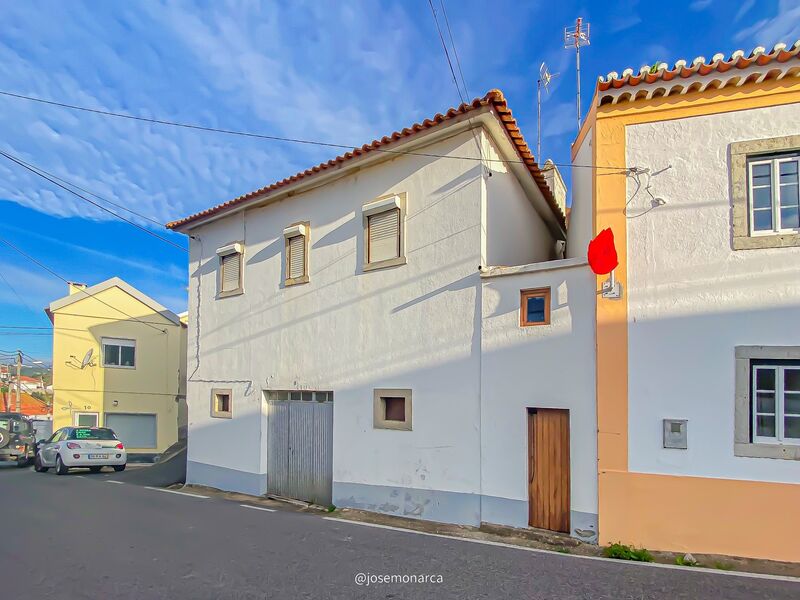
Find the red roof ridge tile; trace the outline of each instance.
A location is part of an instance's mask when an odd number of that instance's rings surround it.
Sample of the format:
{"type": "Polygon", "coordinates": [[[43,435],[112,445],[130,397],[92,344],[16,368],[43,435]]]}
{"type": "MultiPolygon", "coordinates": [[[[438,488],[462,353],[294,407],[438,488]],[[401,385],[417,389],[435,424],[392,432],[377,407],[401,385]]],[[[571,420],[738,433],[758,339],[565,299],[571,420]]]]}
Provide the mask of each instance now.
{"type": "Polygon", "coordinates": [[[499,89],[491,89],[483,97],[475,98],[472,102],[448,109],[445,114],[438,113],[431,119],[426,119],[367,144],[278,181],[228,201],[167,224],[167,228],[175,230],[194,222],[199,221],[230,210],[258,196],[263,196],[301,180],[315,175],[354,158],[375,151],[392,153],[392,148],[385,148],[407,139],[419,132],[428,130],[459,116],[484,107],[489,106],[494,110],[500,123],[506,131],[521,161],[526,167],[554,214],[561,227],[566,227],[565,216],[547,185],[536,160],[519,129],[503,94],[499,89]]]}
{"type": "Polygon", "coordinates": [[[610,72],[605,76],[599,76],[596,88],[598,93],[627,86],[636,86],[643,82],[648,83],[654,83],[660,80],[669,81],[675,78],[688,78],[698,75],[706,75],[715,71],[722,73],[734,68],[743,69],[755,64],[759,66],[764,66],[774,61],[781,63],[786,62],[793,58],[800,58],[800,39],[789,47],[783,43],[776,43],[768,53],[762,46],[755,47],[747,56],[743,50],[734,51],[727,60],[722,53],[715,54],[709,63],[704,56],[698,56],[688,66],[685,60],[677,60],[671,70],[667,63],[661,62],[651,65],[643,65],[637,73],[631,68],[625,69],[621,76],[615,71],[610,72]]]}

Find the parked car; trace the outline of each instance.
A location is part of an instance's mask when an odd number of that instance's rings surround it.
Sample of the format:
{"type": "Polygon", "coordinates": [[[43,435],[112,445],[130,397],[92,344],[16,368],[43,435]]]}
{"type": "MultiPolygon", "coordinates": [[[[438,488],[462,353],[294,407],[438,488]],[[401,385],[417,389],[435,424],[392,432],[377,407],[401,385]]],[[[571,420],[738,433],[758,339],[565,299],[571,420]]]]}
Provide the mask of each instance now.
{"type": "Polygon", "coordinates": [[[45,472],[52,468],[60,475],[64,475],[72,468],[88,468],[93,472],[98,472],[105,466],[113,467],[114,471],[122,471],[126,468],[127,454],[124,445],[110,428],[99,427],[65,427],[57,431],[47,440],[38,442],[34,465],[36,472],[45,472]]]}
{"type": "Polygon", "coordinates": [[[35,446],[34,429],[29,419],[18,413],[5,413],[0,413],[0,461],[16,461],[18,467],[26,467],[35,456],[35,446]]]}

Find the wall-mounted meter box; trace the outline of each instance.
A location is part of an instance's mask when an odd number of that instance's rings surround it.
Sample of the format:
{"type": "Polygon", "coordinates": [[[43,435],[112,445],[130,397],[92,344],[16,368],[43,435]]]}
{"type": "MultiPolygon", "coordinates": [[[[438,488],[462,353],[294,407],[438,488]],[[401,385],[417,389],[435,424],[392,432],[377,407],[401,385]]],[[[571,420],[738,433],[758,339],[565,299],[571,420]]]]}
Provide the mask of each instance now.
{"type": "Polygon", "coordinates": [[[663,419],[663,447],[670,449],[687,449],[688,445],[687,426],[687,420],[683,419],[663,419]]]}

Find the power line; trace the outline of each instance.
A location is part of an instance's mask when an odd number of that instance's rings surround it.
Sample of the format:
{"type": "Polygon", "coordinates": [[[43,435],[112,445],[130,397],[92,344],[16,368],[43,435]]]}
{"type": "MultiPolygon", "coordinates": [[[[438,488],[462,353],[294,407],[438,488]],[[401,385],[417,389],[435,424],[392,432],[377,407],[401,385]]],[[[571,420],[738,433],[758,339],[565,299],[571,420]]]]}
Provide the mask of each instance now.
{"type": "MultiPolygon", "coordinates": [[[[286,137],[236,130],[209,127],[195,124],[143,117],[122,113],[91,108],[60,102],[53,101],[6,91],[0,90],[1,95],[69,109],[125,119],[196,130],[245,137],[301,144],[352,150],[362,147],[350,145],[286,137]]],[[[528,164],[521,160],[514,160],[483,158],[483,159],[470,156],[444,155],[440,154],[381,148],[371,148],[370,151],[392,154],[439,158],[493,162],[505,164],[528,164]]],[[[599,169],[626,170],[629,167],[584,165],[575,165],[568,163],[553,163],[554,166],[599,169]]]]}
{"type": "Polygon", "coordinates": [[[12,155],[0,150],[1,155],[29,171],[83,200],[144,232],[153,237],[171,245],[185,252],[189,252],[186,248],[132,221],[94,201],[76,192],[47,175],[44,174],[38,167],[31,165],[12,155]]]}
{"type": "Polygon", "coordinates": [[[0,277],[7,286],[11,289],[14,294],[22,304],[24,306],[30,311],[34,314],[38,314],[28,303],[17,291],[11,283],[7,280],[1,270],[0,273],[0,277]]]}
{"type": "MultiPolygon", "coordinates": [[[[51,172],[49,172],[42,167],[36,166],[35,168],[39,171],[59,181],[88,194],[105,202],[159,226],[164,228],[164,223],[158,220],[133,210],[121,204],[117,203],[90,190],[84,188],[51,172]]],[[[20,159],[20,162],[25,162],[20,159]]],[[[31,166],[30,163],[25,163],[31,166]]]]}
{"type": "Polygon", "coordinates": [[[452,33],[447,14],[444,0],[440,0],[440,4],[446,27],[455,58],[458,71],[466,96],[470,96],[466,82],[463,73],[459,57],[452,33]]]}
{"type": "Polygon", "coordinates": [[[435,7],[434,6],[432,0],[428,0],[430,8],[432,12],[436,27],[445,55],[452,77],[454,83],[457,89],[459,97],[463,103],[467,103],[461,91],[449,53],[442,31],[440,27],[435,7]]]}
{"type": "MultiPolygon", "coordinates": [[[[9,247],[38,266],[69,285],[69,281],[38,260],[26,253],[10,242],[0,236],[0,242],[9,247]]],[[[133,320],[143,324],[162,333],[166,333],[166,330],[161,329],[139,319],[118,308],[111,305],[94,295],[81,288],[76,288],[77,292],[83,293],[88,297],[93,298],[99,302],[133,320]]]]}

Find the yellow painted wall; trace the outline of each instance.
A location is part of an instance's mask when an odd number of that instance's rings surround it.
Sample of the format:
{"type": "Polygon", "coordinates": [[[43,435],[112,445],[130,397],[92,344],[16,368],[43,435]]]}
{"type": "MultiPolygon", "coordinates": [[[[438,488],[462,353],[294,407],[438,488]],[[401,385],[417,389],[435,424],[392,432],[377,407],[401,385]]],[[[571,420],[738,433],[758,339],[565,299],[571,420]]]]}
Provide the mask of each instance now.
{"type": "MultiPolygon", "coordinates": [[[[800,546],[786,532],[786,522],[776,514],[774,518],[752,519],[752,506],[796,506],[800,497],[800,485],[628,472],[628,453],[636,451],[628,444],[628,316],[627,295],[624,301],[604,299],[599,294],[596,305],[599,541],[602,545],[619,541],[659,550],[704,552],[756,557],[800,562],[800,546]]],[[[719,91],[712,90],[593,108],[573,148],[573,159],[589,129],[593,129],[593,165],[600,166],[626,166],[626,125],[743,110],[800,102],[800,82],[787,79],[719,91]]],[[[593,226],[595,234],[608,227],[613,229],[619,258],[617,279],[627,290],[627,225],[625,217],[626,175],[610,169],[595,169],[593,188],[593,226]]],[[[598,291],[606,276],[596,278],[598,291]]]]}
{"type": "Polygon", "coordinates": [[[73,425],[75,412],[98,412],[100,426],[105,425],[105,414],[113,412],[126,413],[149,413],[157,415],[157,448],[127,448],[131,452],[153,453],[162,451],[177,440],[179,409],[178,394],[185,394],[186,327],[175,324],[118,287],[112,287],[91,297],[85,297],[72,304],[53,311],[54,327],[53,343],[54,429],[73,425]],[[102,367],[102,337],[136,339],[135,369],[102,367]],[[89,348],[94,352],[90,364],[81,370],[81,362],[89,348]]]}

